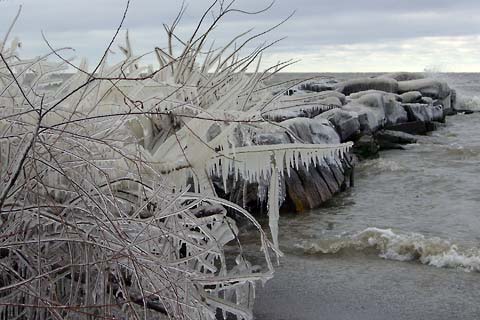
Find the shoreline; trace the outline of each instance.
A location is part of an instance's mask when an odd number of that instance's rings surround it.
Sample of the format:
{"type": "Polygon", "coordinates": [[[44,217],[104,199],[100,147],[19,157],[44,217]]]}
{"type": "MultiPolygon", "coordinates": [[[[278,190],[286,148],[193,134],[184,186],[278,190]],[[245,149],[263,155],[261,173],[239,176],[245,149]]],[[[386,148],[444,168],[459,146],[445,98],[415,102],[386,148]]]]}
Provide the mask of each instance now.
{"type": "MultiPolygon", "coordinates": [[[[333,144],[354,142],[353,150],[340,156],[324,159],[316,164],[300,164],[288,172],[283,172],[283,179],[280,179],[283,202],[280,211],[285,212],[301,212],[321,207],[336,195],[353,186],[355,165],[359,160],[374,157],[382,150],[397,149],[404,149],[403,145],[417,142],[417,135],[424,135],[435,130],[444,123],[447,116],[466,111],[457,109],[457,93],[443,80],[425,78],[421,73],[407,73],[403,72],[364,78],[357,78],[340,82],[332,79],[325,79],[321,82],[305,81],[292,87],[284,93],[278,104],[264,113],[264,117],[279,127],[266,127],[251,133],[241,127],[233,138],[236,147],[247,145],[271,145],[298,142],[308,144],[333,144]]],[[[218,179],[215,185],[218,195],[240,205],[253,212],[267,212],[265,198],[262,194],[262,184],[231,176],[225,188],[218,179]]]]}

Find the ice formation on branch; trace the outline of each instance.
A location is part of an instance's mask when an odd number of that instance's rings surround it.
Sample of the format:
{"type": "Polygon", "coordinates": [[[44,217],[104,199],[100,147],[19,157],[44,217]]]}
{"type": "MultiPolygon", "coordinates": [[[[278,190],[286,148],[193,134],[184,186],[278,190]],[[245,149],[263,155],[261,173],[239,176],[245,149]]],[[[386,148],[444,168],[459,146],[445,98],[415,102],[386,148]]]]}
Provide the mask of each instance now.
{"type": "Polygon", "coordinates": [[[167,29],[168,49],[154,49],[159,65],[157,69],[141,63],[141,57],[134,54],[127,32],[126,44],[120,48],[126,58],[114,65],[108,65],[109,46],[100,62],[89,72],[85,59],[77,67],[63,57],[64,51],[52,49],[50,54],[34,59],[20,59],[18,39],[7,45],[9,32],[0,45],[0,252],[0,319],[20,317],[43,319],[59,318],[82,319],[89,316],[143,319],[164,317],[202,319],[215,319],[218,307],[226,318],[228,312],[242,319],[251,319],[255,282],[268,280],[274,274],[270,254],[278,254],[279,183],[284,171],[303,163],[320,164],[324,158],[342,156],[350,145],[311,145],[297,143],[271,146],[237,145],[234,134],[240,124],[257,129],[265,124],[264,116],[276,98],[262,82],[283,65],[259,73],[259,59],[267,44],[242,57],[239,50],[255,36],[240,41],[246,32],[219,50],[206,48],[211,30],[231,9],[233,3],[214,11],[214,22],[195,31],[186,42],[174,36],[177,20],[167,29]],[[269,213],[273,244],[254,218],[242,208],[217,197],[210,179],[212,173],[221,174],[225,180],[230,171],[250,180],[269,179],[269,213]],[[248,261],[238,241],[238,229],[224,207],[240,212],[258,229],[267,268],[261,272],[248,261]],[[227,244],[236,257],[232,262],[224,252],[227,244]],[[69,77],[58,75],[69,67],[77,71],[69,77]],[[187,178],[193,178],[194,194],[187,189],[187,178]],[[253,75],[245,73],[255,62],[257,66],[253,75]]]}

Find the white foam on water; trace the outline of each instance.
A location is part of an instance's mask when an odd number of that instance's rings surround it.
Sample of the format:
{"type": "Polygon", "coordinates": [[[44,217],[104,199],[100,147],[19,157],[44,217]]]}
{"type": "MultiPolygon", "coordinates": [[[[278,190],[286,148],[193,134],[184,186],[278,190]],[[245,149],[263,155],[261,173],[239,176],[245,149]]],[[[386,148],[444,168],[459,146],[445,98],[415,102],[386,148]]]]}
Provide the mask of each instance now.
{"type": "Polygon", "coordinates": [[[391,172],[404,171],[406,168],[396,161],[382,158],[376,158],[378,159],[373,159],[365,161],[359,164],[358,167],[360,169],[373,168],[378,172],[391,172]]]}
{"type": "Polygon", "coordinates": [[[305,241],[295,246],[301,249],[308,254],[334,254],[344,249],[352,249],[360,251],[367,249],[375,249],[378,253],[379,257],[390,260],[403,261],[418,261],[423,264],[440,268],[452,268],[461,269],[468,272],[480,272],[480,248],[474,248],[463,249],[449,241],[435,237],[429,238],[417,233],[399,234],[389,229],[372,228],[371,227],[364,230],[352,236],[314,242],[305,241]]]}
{"type": "Polygon", "coordinates": [[[462,110],[480,111],[480,96],[467,96],[459,95],[457,98],[457,104],[456,108],[462,110]]]}

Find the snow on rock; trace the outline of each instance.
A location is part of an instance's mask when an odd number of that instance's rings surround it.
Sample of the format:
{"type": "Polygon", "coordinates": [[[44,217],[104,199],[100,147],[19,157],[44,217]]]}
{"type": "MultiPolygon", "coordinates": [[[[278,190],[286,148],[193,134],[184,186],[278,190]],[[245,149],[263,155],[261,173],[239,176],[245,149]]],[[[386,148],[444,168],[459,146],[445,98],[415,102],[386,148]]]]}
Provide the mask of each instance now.
{"type": "Polygon", "coordinates": [[[336,90],[346,95],[362,91],[371,90],[378,90],[386,92],[394,93],[398,93],[398,83],[396,80],[388,78],[383,78],[362,78],[350,80],[336,85],[336,90]]]}

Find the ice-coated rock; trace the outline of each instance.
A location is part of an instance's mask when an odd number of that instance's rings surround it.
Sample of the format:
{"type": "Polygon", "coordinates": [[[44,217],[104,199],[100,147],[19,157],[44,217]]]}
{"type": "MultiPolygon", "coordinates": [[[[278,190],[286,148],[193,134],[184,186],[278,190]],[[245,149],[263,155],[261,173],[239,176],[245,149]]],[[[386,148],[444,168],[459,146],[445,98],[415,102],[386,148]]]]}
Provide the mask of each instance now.
{"type": "Polygon", "coordinates": [[[430,108],[432,112],[432,121],[444,122],[445,120],[445,116],[444,107],[440,105],[429,105],[428,108],[430,108]]]}
{"type": "Polygon", "coordinates": [[[457,94],[456,90],[452,89],[451,92],[451,106],[452,110],[455,110],[456,105],[457,101],[457,94]]]}
{"type": "Polygon", "coordinates": [[[360,132],[360,123],[358,119],[358,115],[354,112],[347,111],[342,109],[333,109],[319,115],[315,118],[323,118],[328,120],[334,125],[335,129],[340,136],[341,141],[343,142],[347,141],[351,138],[356,135],[360,132]]]}
{"type": "Polygon", "coordinates": [[[385,130],[380,130],[375,134],[375,138],[378,140],[382,140],[387,141],[391,143],[402,144],[408,144],[415,143],[417,142],[417,138],[413,135],[399,131],[385,130]]]}
{"type": "Polygon", "coordinates": [[[332,107],[336,107],[338,108],[342,106],[343,104],[339,97],[331,96],[317,101],[317,102],[326,106],[332,107]]]}
{"type": "Polygon", "coordinates": [[[326,91],[320,92],[317,94],[311,95],[310,97],[306,97],[305,100],[306,103],[313,103],[317,102],[322,101],[331,97],[339,98],[338,99],[342,102],[340,103],[345,104],[346,100],[346,96],[338,91],[332,91],[326,91]]]}
{"type": "Polygon", "coordinates": [[[302,90],[316,92],[321,92],[326,91],[333,90],[333,86],[329,84],[319,83],[312,82],[308,82],[300,85],[299,88],[302,90]]]}
{"type": "Polygon", "coordinates": [[[372,135],[364,135],[354,144],[353,151],[353,152],[362,158],[368,158],[373,156],[377,154],[380,148],[376,141],[373,137],[372,135]]]}
{"type": "Polygon", "coordinates": [[[415,103],[420,102],[422,98],[422,94],[418,91],[410,91],[400,95],[403,103],[415,103]]]}
{"type": "Polygon", "coordinates": [[[286,144],[291,143],[291,141],[287,134],[284,132],[269,132],[265,133],[257,133],[253,139],[253,143],[257,145],[269,145],[282,144],[286,144]]]}
{"type": "Polygon", "coordinates": [[[408,119],[407,113],[405,111],[402,107],[400,102],[397,101],[396,95],[388,93],[371,92],[363,95],[353,101],[364,105],[372,109],[376,115],[377,119],[381,119],[379,123],[380,126],[394,124],[407,121],[408,119]]]}
{"type": "Polygon", "coordinates": [[[440,106],[441,104],[444,108],[444,109],[448,110],[452,109],[452,99],[451,95],[450,95],[445,98],[441,100],[440,101],[440,106]]]}
{"type": "Polygon", "coordinates": [[[325,103],[320,102],[288,106],[282,107],[276,110],[265,112],[263,116],[267,119],[273,121],[277,122],[281,122],[289,119],[301,117],[304,118],[312,118],[331,108],[335,108],[342,105],[338,98],[332,97],[328,97],[334,100],[324,101],[325,103]],[[327,103],[331,102],[332,104],[327,103]]]}
{"type": "Polygon", "coordinates": [[[302,212],[309,209],[309,205],[308,200],[306,196],[305,188],[303,187],[302,182],[299,176],[295,170],[291,170],[290,175],[285,175],[285,181],[287,197],[286,201],[286,205],[290,205],[291,209],[295,210],[297,212],[302,212]]]}
{"type": "Polygon", "coordinates": [[[230,135],[230,137],[229,141],[236,147],[242,147],[247,146],[252,144],[253,137],[255,136],[257,130],[252,128],[251,126],[246,125],[242,124],[235,127],[233,131],[233,134],[230,135]]]}
{"type": "Polygon", "coordinates": [[[326,119],[319,119],[297,118],[295,119],[291,119],[281,122],[280,125],[289,129],[294,134],[296,139],[297,138],[301,140],[299,142],[307,143],[324,144],[333,144],[340,143],[340,138],[335,130],[326,119]]]}
{"type": "Polygon", "coordinates": [[[411,91],[418,91],[424,96],[430,97],[436,99],[443,99],[450,95],[451,90],[447,83],[443,81],[432,79],[418,79],[416,80],[402,81],[398,82],[398,89],[399,93],[405,93],[411,91]]]}
{"type": "Polygon", "coordinates": [[[303,187],[305,194],[305,198],[307,199],[308,209],[319,207],[322,203],[330,199],[333,195],[328,185],[327,185],[317,169],[313,165],[309,165],[308,170],[303,167],[296,171],[303,187]]]}
{"type": "Polygon", "coordinates": [[[430,131],[431,131],[431,127],[429,124],[422,121],[413,121],[411,122],[407,122],[394,125],[390,126],[387,126],[388,130],[397,131],[403,132],[415,135],[423,135],[430,131]]]}
{"type": "Polygon", "coordinates": [[[386,125],[392,125],[400,123],[407,122],[408,120],[408,115],[404,108],[403,108],[401,103],[397,101],[394,97],[390,96],[383,96],[384,105],[384,109],[386,121],[386,125]]]}
{"type": "Polygon", "coordinates": [[[385,122],[385,118],[379,118],[378,113],[374,112],[374,109],[366,106],[355,101],[352,101],[341,108],[344,110],[353,112],[357,114],[360,125],[360,130],[365,133],[370,133],[375,132],[379,128],[381,124],[385,122]]]}
{"type": "Polygon", "coordinates": [[[425,78],[423,74],[422,73],[402,72],[396,72],[394,73],[390,73],[382,75],[381,77],[385,78],[389,78],[394,79],[398,81],[406,81],[413,80],[424,79],[425,78]]]}
{"type": "Polygon", "coordinates": [[[368,90],[366,91],[362,91],[350,94],[349,97],[349,98],[353,99],[357,99],[360,98],[365,95],[375,94],[379,94],[385,96],[390,96],[394,97],[394,99],[398,101],[402,101],[400,95],[392,93],[382,91],[378,90],[368,90]]]}
{"type": "Polygon", "coordinates": [[[422,97],[418,103],[426,104],[431,105],[435,104],[434,103],[434,100],[432,98],[428,97],[422,97]]]}
{"type": "Polygon", "coordinates": [[[221,133],[222,129],[222,127],[217,123],[213,123],[208,129],[206,133],[206,141],[209,142],[219,135],[221,133]]]}
{"type": "Polygon", "coordinates": [[[402,106],[404,107],[407,112],[409,121],[431,122],[433,118],[433,113],[429,105],[425,104],[403,104],[402,106]]]}
{"type": "Polygon", "coordinates": [[[372,93],[373,94],[368,94],[364,95],[358,99],[354,100],[355,101],[370,108],[374,113],[379,122],[378,121],[379,126],[383,126],[386,122],[386,119],[384,105],[384,97],[382,94],[372,93]]]}
{"type": "Polygon", "coordinates": [[[378,90],[386,92],[397,93],[398,91],[398,83],[396,80],[389,78],[383,78],[364,78],[349,80],[345,82],[336,85],[336,90],[346,95],[349,95],[353,93],[370,90],[378,90]]]}

